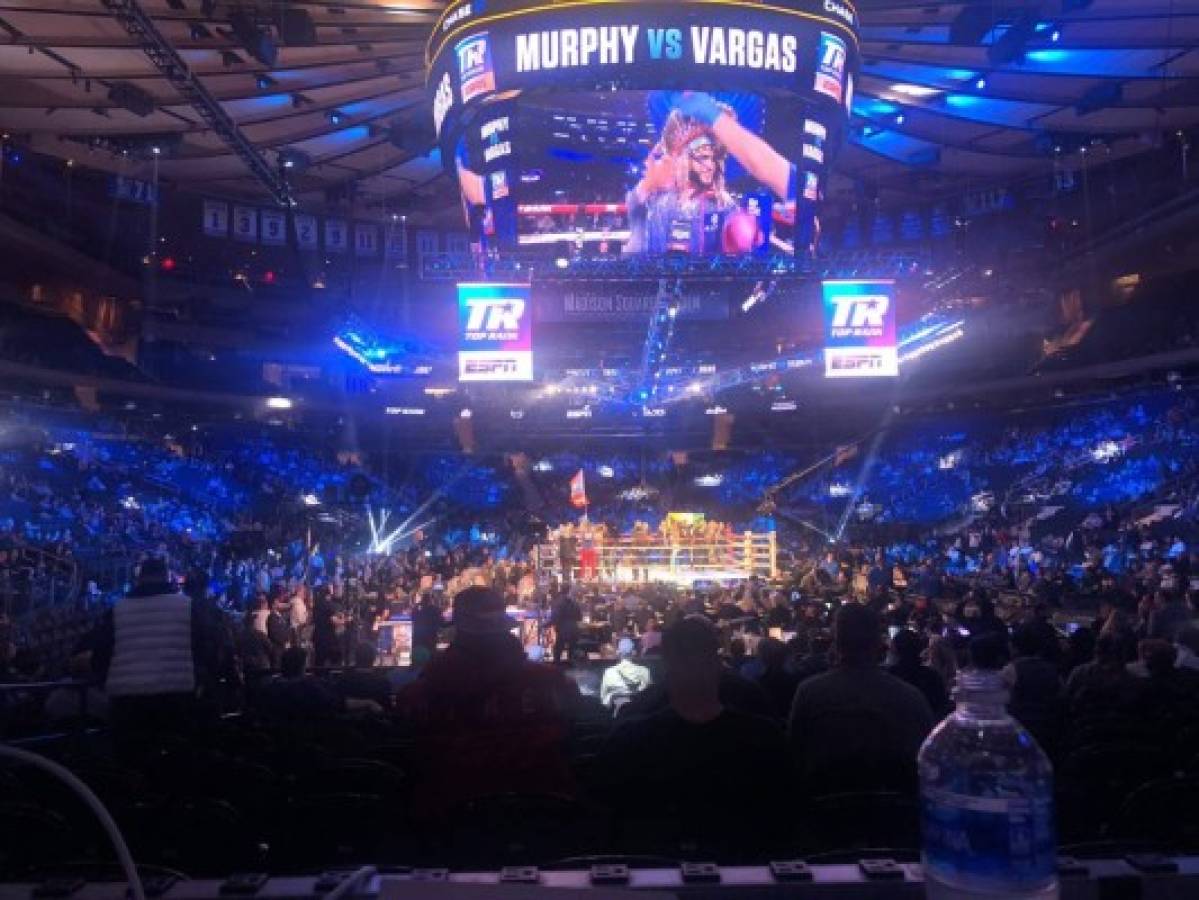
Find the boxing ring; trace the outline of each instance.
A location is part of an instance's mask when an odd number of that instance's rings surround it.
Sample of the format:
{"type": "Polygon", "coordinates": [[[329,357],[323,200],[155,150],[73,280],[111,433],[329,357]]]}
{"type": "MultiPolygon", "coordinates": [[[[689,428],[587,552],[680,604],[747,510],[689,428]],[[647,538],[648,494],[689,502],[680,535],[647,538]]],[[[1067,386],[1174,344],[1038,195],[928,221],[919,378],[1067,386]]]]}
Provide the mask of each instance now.
{"type": "Polygon", "coordinates": [[[777,576],[777,538],[774,532],[746,532],[713,541],[707,539],[663,541],[637,541],[627,536],[580,549],[577,559],[561,559],[560,543],[544,543],[535,549],[535,558],[539,575],[565,581],[614,586],[659,583],[687,587],[703,582],[727,584],[741,582],[753,577],[772,579],[777,576]]]}

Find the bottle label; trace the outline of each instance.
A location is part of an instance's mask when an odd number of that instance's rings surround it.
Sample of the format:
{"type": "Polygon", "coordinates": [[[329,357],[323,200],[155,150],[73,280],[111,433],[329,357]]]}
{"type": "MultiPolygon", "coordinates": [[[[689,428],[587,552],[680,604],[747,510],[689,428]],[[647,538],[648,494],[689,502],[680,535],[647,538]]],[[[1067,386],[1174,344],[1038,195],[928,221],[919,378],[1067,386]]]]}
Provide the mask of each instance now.
{"type": "Polygon", "coordinates": [[[921,797],[925,867],[945,880],[962,880],[981,887],[1011,888],[1016,887],[1036,888],[1053,882],[1056,871],[1056,848],[1052,799],[977,797],[925,787],[921,797]]]}

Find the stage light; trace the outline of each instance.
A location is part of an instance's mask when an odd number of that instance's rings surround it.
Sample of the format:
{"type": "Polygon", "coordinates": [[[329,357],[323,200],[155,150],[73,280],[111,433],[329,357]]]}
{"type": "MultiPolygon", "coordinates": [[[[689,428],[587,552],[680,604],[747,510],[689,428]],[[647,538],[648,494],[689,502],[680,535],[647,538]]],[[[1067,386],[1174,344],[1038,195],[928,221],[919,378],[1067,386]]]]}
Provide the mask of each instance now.
{"type": "Polygon", "coordinates": [[[977,90],[985,90],[987,86],[987,80],[984,76],[980,76],[975,80],[974,85],[977,90]]]}
{"type": "Polygon", "coordinates": [[[311,157],[303,151],[295,148],[286,148],[279,151],[277,159],[280,166],[285,169],[298,174],[306,170],[311,164],[311,157]]]}
{"type": "Polygon", "coordinates": [[[161,155],[161,148],[156,145],[151,147],[151,153],[155,156],[161,155]]]}
{"type": "Polygon", "coordinates": [[[174,270],[177,264],[175,259],[169,256],[163,258],[160,263],[160,268],[164,271],[169,272],[174,270]]]}
{"type": "Polygon", "coordinates": [[[328,113],[328,118],[331,124],[336,126],[341,124],[345,115],[338,110],[333,110],[328,113]]]}
{"type": "Polygon", "coordinates": [[[270,285],[275,283],[276,279],[276,273],[272,270],[266,270],[263,275],[262,279],[263,283],[270,285]]]}
{"type": "Polygon", "coordinates": [[[261,74],[257,76],[256,83],[258,88],[264,90],[273,86],[276,82],[272,77],[266,74],[261,74]]]}
{"type": "Polygon", "coordinates": [[[560,257],[555,260],[555,264],[558,269],[565,269],[569,267],[570,263],[568,259],[563,257],[560,257]]]}
{"type": "Polygon", "coordinates": [[[896,125],[902,126],[906,120],[906,116],[902,113],[896,115],[894,120],[896,125]]]}
{"type": "Polygon", "coordinates": [[[602,465],[597,468],[597,472],[601,478],[609,479],[615,477],[615,470],[610,466],[602,465]]]}
{"type": "Polygon", "coordinates": [[[1060,41],[1061,37],[1061,31],[1055,28],[1051,33],[1049,38],[1051,42],[1056,43],[1060,41]]]}
{"type": "Polygon", "coordinates": [[[468,408],[464,408],[459,412],[459,417],[463,419],[470,419],[473,415],[472,410],[468,408]]]}
{"type": "Polygon", "coordinates": [[[271,397],[267,398],[266,403],[267,408],[278,410],[288,410],[293,407],[293,403],[290,398],[278,396],[280,397],[271,397]]]}
{"type": "Polygon", "coordinates": [[[302,496],[302,501],[305,506],[310,507],[320,506],[321,500],[313,493],[307,493],[302,496]]]}
{"type": "Polygon", "coordinates": [[[943,92],[938,89],[920,85],[904,83],[897,83],[890,86],[890,92],[917,99],[927,99],[943,92]]]}

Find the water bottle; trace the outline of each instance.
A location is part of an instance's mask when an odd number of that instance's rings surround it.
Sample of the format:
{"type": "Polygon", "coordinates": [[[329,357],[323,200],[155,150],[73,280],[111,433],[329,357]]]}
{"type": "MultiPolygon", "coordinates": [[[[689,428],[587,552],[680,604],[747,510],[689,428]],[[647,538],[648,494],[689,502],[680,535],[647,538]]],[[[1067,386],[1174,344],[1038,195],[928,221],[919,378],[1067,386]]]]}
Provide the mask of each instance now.
{"type": "Polygon", "coordinates": [[[922,747],[918,757],[926,896],[935,900],[995,900],[1017,898],[1048,900],[1059,897],[1053,807],[1053,776],[1050,761],[1028,732],[1006,712],[1007,693],[1001,674],[996,670],[970,669],[959,672],[955,692],[956,710],[935,728],[922,747]]]}

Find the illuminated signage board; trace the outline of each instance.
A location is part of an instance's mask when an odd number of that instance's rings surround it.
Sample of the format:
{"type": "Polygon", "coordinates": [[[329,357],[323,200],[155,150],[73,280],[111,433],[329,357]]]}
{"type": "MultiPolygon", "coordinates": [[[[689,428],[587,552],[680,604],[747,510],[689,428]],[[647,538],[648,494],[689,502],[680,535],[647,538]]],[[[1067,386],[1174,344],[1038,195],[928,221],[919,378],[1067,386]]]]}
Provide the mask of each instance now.
{"type": "Polygon", "coordinates": [[[879,280],[831,280],[823,282],[823,297],[825,332],[825,375],[830,378],[873,377],[893,377],[898,375],[898,360],[894,282],[879,280]]]}
{"type": "Polygon", "coordinates": [[[462,283],[458,285],[460,331],[459,336],[459,380],[463,382],[525,382],[533,380],[532,342],[532,316],[529,285],[518,284],[462,283]]]}

